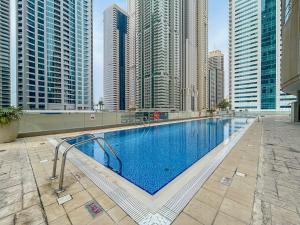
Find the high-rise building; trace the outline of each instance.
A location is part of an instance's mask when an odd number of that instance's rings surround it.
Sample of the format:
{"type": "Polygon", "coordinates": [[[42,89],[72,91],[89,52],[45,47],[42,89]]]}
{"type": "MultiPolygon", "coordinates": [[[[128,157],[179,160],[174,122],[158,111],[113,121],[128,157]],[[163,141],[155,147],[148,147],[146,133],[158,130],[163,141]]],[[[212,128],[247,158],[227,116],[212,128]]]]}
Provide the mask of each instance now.
{"type": "Polygon", "coordinates": [[[300,4],[299,0],[283,0],[282,16],[283,28],[283,36],[282,34],[283,42],[282,70],[281,75],[281,83],[283,90],[287,93],[292,94],[297,96],[297,103],[293,103],[292,120],[296,122],[300,120],[300,64],[299,66],[300,58],[300,4]]]}
{"type": "Polygon", "coordinates": [[[198,42],[198,0],[188,0],[182,2],[182,21],[181,28],[182,32],[181,45],[181,57],[182,55],[181,66],[182,77],[181,84],[181,109],[184,111],[197,111],[198,109],[198,53],[198,48],[197,50],[198,42]]]}
{"type": "Polygon", "coordinates": [[[54,110],[87,110],[92,108],[93,102],[93,0],[67,0],[63,1],[49,0],[17,0],[17,103],[25,109],[54,110]]]}
{"type": "Polygon", "coordinates": [[[1,12],[0,21],[0,108],[10,106],[10,95],[11,86],[10,63],[10,1],[8,0],[1,0],[0,5],[0,14],[1,12]]]}
{"type": "Polygon", "coordinates": [[[212,110],[217,108],[217,75],[217,71],[214,69],[208,71],[208,109],[212,110]]]}
{"type": "Polygon", "coordinates": [[[129,68],[129,109],[137,108],[136,107],[136,81],[135,83],[136,75],[136,0],[128,0],[128,35],[129,51],[128,55],[129,59],[128,58],[129,68]]]}
{"type": "Polygon", "coordinates": [[[180,64],[180,30],[181,0],[167,0],[163,1],[151,0],[147,1],[141,0],[137,0],[136,3],[136,107],[140,109],[169,109],[180,110],[180,85],[181,81],[180,64]]]}
{"type": "Polygon", "coordinates": [[[216,108],[219,103],[224,99],[224,55],[221,51],[217,50],[215,51],[209,52],[208,59],[208,67],[209,73],[208,80],[209,88],[208,92],[209,98],[208,105],[209,103],[209,108],[212,109],[216,108]]]}
{"type": "Polygon", "coordinates": [[[280,79],[281,39],[281,7],[280,0],[230,0],[230,6],[229,31],[230,35],[229,40],[230,77],[231,85],[231,92],[230,92],[232,107],[235,110],[270,111],[282,111],[290,109],[290,102],[296,98],[285,94],[280,90],[280,79]]]}
{"type": "Polygon", "coordinates": [[[207,108],[207,48],[207,0],[202,1],[194,0],[181,1],[179,0],[154,1],[131,0],[136,3],[135,19],[136,23],[136,84],[136,100],[137,108],[148,108],[191,111],[204,110],[207,108]],[[155,18],[163,18],[158,20],[155,18]]]}
{"type": "Polygon", "coordinates": [[[127,13],[118,6],[114,4],[108,8],[104,12],[104,105],[105,109],[113,111],[124,110],[128,109],[129,97],[128,55],[128,18],[127,13]]]}
{"type": "Polygon", "coordinates": [[[197,8],[198,12],[197,23],[198,23],[197,27],[198,37],[197,50],[198,48],[198,59],[197,57],[198,65],[197,79],[198,85],[198,111],[205,111],[208,107],[208,83],[207,79],[208,69],[208,1],[206,0],[198,0],[197,8]]]}

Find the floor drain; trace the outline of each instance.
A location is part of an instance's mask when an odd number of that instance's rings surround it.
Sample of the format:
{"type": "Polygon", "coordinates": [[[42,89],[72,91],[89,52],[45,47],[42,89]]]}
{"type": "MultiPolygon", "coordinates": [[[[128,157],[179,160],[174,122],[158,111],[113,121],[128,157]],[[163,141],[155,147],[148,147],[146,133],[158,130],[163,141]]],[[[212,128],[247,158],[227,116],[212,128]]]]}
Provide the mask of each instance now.
{"type": "Polygon", "coordinates": [[[92,201],[88,202],[85,206],[92,217],[96,217],[96,216],[104,211],[102,207],[96,202],[95,201],[92,201]]]}
{"type": "Polygon", "coordinates": [[[44,145],[47,144],[43,142],[41,143],[40,144],[40,145],[44,145]]]}
{"type": "Polygon", "coordinates": [[[266,145],[273,146],[275,145],[271,143],[266,143],[266,145]]]}
{"type": "Polygon", "coordinates": [[[5,150],[0,150],[0,153],[3,152],[7,151],[5,150]]]}
{"type": "Polygon", "coordinates": [[[220,183],[226,186],[230,186],[232,181],[232,179],[227,177],[223,177],[220,181],[220,183]]]}

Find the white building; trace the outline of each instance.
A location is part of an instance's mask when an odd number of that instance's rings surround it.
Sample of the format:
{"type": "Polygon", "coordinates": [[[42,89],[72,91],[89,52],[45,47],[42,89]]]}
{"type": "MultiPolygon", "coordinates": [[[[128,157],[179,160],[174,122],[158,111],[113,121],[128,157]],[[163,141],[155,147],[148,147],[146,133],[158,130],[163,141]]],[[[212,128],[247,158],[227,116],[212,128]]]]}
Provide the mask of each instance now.
{"type": "Polygon", "coordinates": [[[281,40],[281,0],[230,0],[229,3],[230,16],[229,21],[229,57],[230,93],[230,97],[233,109],[238,110],[263,111],[282,111],[289,110],[291,101],[296,98],[283,94],[280,89],[280,80],[281,40]]]}
{"type": "Polygon", "coordinates": [[[112,111],[125,110],[129,109],[129,92],[128,59],[128,18],[127,13],[118,6],[114,4],[106,9],[104,12],[104,105],[105,109],[112,111]]]}

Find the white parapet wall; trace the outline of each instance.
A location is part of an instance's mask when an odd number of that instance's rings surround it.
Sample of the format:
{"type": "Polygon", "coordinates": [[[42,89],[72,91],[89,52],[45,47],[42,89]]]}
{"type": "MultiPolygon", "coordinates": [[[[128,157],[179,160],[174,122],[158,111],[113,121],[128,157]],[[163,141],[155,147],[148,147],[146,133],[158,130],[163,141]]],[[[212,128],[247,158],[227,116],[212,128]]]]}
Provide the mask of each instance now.
{"type": "Polygon", "coordinates": [[[60,133],[83,130],[96,129],[107,127],[123,126],[130,124],[142,123],[141,120],[150,121],[155,121],[178,120],[182,119],[195,118],[199,117],[199,112],[161,112],[161,119],[157,120],[153,120],[153,112],[106,112],[84,111],[25,111],[20,122],[19,137],[60,133]]]}

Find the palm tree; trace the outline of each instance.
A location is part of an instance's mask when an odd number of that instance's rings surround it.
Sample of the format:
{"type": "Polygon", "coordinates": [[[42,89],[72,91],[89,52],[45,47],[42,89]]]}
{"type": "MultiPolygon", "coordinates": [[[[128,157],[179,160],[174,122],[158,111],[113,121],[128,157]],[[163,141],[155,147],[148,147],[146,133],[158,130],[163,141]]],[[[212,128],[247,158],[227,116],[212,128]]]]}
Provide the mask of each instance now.
{"type": "Polygon", "coordinates": [[[218,104],[218,108],[222,109],[220,110],[226,110],[224,109],[230,108],[230,102],[225,99],[224,99],[218,104]]]}
{"type": "Polygon", "coordinates": [[[100,110],[101,112],[103,110],[104,102],[101,100],[100,99],[98,103],[100,110]]]}

